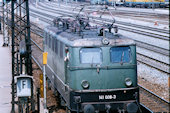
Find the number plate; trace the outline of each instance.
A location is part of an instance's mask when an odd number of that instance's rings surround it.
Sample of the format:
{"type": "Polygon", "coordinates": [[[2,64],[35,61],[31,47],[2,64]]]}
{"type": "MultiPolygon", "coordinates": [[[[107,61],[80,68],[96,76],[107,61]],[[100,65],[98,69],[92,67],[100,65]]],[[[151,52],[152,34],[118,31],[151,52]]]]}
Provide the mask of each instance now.
{"type": "Polygon", "coordinates": [[[99,95],[99,100],[112,100],[116,99],[116,95],[99,95]]]}

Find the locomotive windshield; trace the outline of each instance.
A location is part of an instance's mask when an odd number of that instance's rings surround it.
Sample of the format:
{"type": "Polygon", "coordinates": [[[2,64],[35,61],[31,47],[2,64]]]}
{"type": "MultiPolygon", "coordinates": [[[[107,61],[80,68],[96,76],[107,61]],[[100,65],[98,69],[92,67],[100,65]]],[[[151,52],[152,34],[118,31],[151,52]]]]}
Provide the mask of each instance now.
{"type": "Polygon", "coordinates": [[[113,63],[119,63],[120,62],[124,63],[125,62],[126,63],[130,62],[131,54],[130,47],[113,47],[110,49],[111,61],[113,63]]]}
{"type": "Polygon", "coordinates": [[[82,63],[86,63],[93,64],[93,63],[97,64],[102,63],[102,50],[99,48],[82,48],[80,51],[80,62],[82,63]]]}

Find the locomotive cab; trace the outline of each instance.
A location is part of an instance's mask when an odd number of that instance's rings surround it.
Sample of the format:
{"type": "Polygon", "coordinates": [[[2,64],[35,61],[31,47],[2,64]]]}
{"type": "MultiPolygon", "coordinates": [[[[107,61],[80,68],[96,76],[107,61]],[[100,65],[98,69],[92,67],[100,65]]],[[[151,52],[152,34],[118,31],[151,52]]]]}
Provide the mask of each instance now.
{"type": "MultiPolygon", "coordinates": [[[[126,109],[131,108],[127,106],[134,106],[136,112],[138,108],[136,102],[138,99],[137,75],[136,60],[136,48],[134,43],[128,45],[120,44],[111,45],[113,44],[112,40],[109,45],[95,46],[91,47],[90,46],[86,47],[78,47],[70,48],[71,53],[69,57],[68,69],[67,70],[68,75],[68,79],[67,83],[71,89],[71,95],[70,99],[71,103],[76,103],[77,99],[81,101],[77,103],[77,104],[82,103],[79,105],[83,111],[87,110],[87,108],[94,109],[98,111],[107,110],[109,105],[109,110],[126,109]],[[119,102],[119,106],[117,106],[118,104],[119,102]]],[[[123,40],[127,43],[129,41],[125,39],[117,39],[117,41],[123,43],[123,40]]],[[[76,104],[70,104],[72,109],[77,108],[76,104]]]]}
{"type": "Polygon", "coordinates": [[[127,46],[121,46],[101,47],[90,47],[72,48],[72,53],[75,53],[70,55],[69,70],[68,70],[70,78],[69,80],[71,88],[75,90],[94,89],[107,89],[120,88],[135,87],[137,86],[136,69],[136,61],[135,50],[135,46],[133,45],[127,46]],[[83,81],[87,81],[90,85],[89,84],[88,88],[82,86],[83,81]],[[132,83],[128,84],[127,85],[127,80],[132,83]],[[80,82],[73,82],[71,81],[76,81],[75,80],[80,82]]]}

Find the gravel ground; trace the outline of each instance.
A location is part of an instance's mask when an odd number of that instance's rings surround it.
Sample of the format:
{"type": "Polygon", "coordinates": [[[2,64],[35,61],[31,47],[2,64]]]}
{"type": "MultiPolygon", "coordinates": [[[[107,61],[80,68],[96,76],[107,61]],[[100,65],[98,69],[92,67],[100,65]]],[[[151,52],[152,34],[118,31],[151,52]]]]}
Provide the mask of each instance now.
{"type": "Polygon", "coordinates": [[[145,106],[151,110],[153,111],[151,112],[158,113],[168,113],[169,112],[169,108],[168,104],[167,104],[156,98],[154,97],[156,96],[154,96],[142,89],[140,89],[140,103],[144,104],[145,106]]]}
{"type": "Polygon", "coordinates": [[[163,98],[169,101],[169,95],[170,97],[169,93],[168,78],[169,77],[168,74],[162,73],[156,70],[157,69],[150,68],[147,66],[143,64],[139,63],[138,64],[138,83],[142,86],[146,88],[163,98]]]}
{"type": "MultiPolygon", "coordinates": [[[[58,97],[57,99],[55,95],[54,95],[52,90],[49,90],[47,87],[47,108],[54,110],[52,111],[54,112],[49,111],[51,112],[49,113],[67,113],[63,111],[66,111],[61,109],[58,110],[57,105],[58,107],[58,99],[57,101],[58,97]]],[[[37,70],[38,66],[34,63],[33,62],[33,66],[34,70],[33,72],[34,80],[34,85],[37,89],[38,88],[40,87],[40,83],[39,80],[40,76],[42,73],[42,71],[41,70],[37,70]]]]}

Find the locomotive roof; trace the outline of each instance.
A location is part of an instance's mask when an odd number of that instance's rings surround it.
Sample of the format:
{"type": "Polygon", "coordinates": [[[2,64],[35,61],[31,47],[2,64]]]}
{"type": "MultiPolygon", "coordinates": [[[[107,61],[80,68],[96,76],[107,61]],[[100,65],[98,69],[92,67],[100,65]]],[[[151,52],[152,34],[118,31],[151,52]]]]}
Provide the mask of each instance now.
{"type": "Polygon", "coordinates": [[[112,33],[107,33],[106,31],[105,36],[106,37],[102,36],[98,36],[97,31],[97,29],[83,30],[82,34],[80,35],[77,33],[73,33],[69,30],[65,30],[65,32],[62,28],[60,29],[57,27],[51,26],[49,26],[45,28],[45,31],[54,37],[58,40],[66,44],[66,45],[73,46],[77,47],[82,46],[90,47],[95,46],[105,46],[102,42],[102,41],[105,37],[109,42],[110,43],[106,46],[122,46],[131,45],[135,45],[135,42],[132,40],[119,34],[115,35],[112,33]]]}

